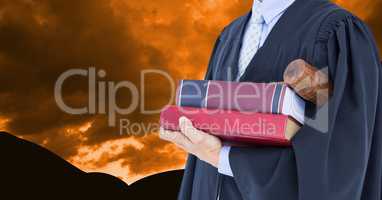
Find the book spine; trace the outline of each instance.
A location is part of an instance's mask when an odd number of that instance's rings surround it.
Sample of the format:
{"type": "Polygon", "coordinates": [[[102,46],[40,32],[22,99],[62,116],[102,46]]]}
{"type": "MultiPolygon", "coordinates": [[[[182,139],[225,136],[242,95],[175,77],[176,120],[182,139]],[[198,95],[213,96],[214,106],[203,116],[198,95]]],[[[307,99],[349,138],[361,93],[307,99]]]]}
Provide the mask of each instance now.
{"type": "Polygon", "coordinates": [[[265,113],[282,114],[282,110],[285,93],[287,86],[283,84],[247,83],[249,82],[242,83],[219,81],[214,81],[184,80],[180,82],[176,101],[178,106],[215,109],[216,108],[228,110],[232,110],[250,112],[258,112],[265,113]]]}
{"type": "Polygon", "coordinates": [[[260,113],[242,113],[234,111],[213,109],[171,106],[167,106],[161,113],[160,121],[161,127],[167,130],[179,131],[179,118],[182,116],[189,118],[192,122],[195,128],[208,133],[219,137],[224,140],[231,142],[241,142],[272,145],[290,146],[290,141],[285,136],[286,127],[288,122],[288,116],[282,115],[275,115],[260,113]]]}

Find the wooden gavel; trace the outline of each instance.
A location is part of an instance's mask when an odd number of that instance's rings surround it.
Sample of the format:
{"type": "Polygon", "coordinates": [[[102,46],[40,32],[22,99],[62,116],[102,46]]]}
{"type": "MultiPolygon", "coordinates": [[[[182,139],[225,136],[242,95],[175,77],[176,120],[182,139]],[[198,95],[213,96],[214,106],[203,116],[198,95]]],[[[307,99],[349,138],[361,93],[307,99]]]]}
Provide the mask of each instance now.
{"type": "Polygon", "coordinates": [[[296,93],[304,99],[317,105],[318,106],[324,105],[328,100],[332,94],[333,86],[328,74],[324,72],[319,70],[311,65],[305,61],[301,59],[297,59],[289,64],[286,69],[284,73],[284,82],[290,86],[296,93]]]}

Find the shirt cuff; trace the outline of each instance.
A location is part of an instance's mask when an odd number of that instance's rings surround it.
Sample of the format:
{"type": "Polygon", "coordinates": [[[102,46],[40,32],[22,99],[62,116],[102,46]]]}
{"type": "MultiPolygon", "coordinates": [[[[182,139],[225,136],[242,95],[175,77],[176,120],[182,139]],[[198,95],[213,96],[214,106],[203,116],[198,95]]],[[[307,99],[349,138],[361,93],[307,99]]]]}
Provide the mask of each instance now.
{"type": "Polygon", "coordinates": [[[229,176],[234,177],[229,161],[229,154],[231,147],[229,146],[223,146],[220,152],[219,159],[218,168],[218,172],[221,174],[229,176]]]}

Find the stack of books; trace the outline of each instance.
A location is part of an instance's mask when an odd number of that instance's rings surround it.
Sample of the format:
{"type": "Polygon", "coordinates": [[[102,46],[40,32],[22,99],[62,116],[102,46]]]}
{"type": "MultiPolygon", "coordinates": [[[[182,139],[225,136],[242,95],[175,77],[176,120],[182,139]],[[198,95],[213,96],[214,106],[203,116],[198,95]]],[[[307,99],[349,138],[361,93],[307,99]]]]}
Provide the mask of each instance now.
{"type": "Polygon", "coordinates": [[[262,83],[240,82],[214,81],[192,80],[184,80],[180,82],[177,92],[176,105],[168,106],[164,108],[161,114],[160,121],[161,127],[167,130],[179,131],[178,121],[181,116],[185,116],[191,120],[195,128],[218,137],[227,142],[234,143],[250,143],[267,145],[290,146],[290,141],[304,123],[305,101],[284,83],[262,83]]]}

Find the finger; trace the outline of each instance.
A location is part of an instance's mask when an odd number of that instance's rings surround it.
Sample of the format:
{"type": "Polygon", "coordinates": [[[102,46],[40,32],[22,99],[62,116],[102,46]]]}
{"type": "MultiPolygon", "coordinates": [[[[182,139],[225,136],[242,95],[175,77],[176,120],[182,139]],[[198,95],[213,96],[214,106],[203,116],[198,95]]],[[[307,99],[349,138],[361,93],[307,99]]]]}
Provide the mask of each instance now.
{"type": "Polygon", "coordinates": [[[201,144],[205,138],[209,135],[195,128],[192,123],[189,119],[185,117],[181,117],[179,120],[179,124],[181,131],[192,143],[197,144],[201,144]]]}
{"type": "Polygon", "coordinates": [[[180,132],[174,131],[170,131],[162,129],[160,131],[160,138],[161,138],[168,141],[173,143],[179,146],[185,150],[189,152],[192,150],[192,144],[186,136],[180,132]]]}
{"type": "Polygon", "coordinates": [[[176,131],[172,131],[166,130],[162,128],[160,128],[159,137],[164,140],[170,141],[174,140],[174,132],[176,131]]]}

